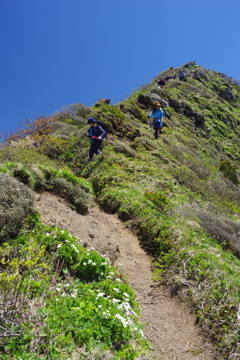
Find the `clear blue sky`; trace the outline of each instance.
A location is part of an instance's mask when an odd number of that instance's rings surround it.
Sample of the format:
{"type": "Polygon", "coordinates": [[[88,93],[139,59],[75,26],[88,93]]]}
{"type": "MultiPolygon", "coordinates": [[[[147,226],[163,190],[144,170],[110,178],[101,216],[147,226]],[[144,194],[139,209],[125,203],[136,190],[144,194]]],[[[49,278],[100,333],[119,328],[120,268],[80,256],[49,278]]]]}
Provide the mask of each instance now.
{"type": "Polygon", "coordinates": [[[0,0],[1,9],[0,16],[1,59],[0,74],[0,103],[1,107],[0,118],[0,133],[7,134],[10,130],[15,131],[23,119],[28,118],[34,119],[38,115],[50,115],[66,106],[77,102],[90,106],[97,102],[99,98],[110,98],[113,104],[125,99],[133,90],[151,81],[157,75],[171,66],[178,67],[189,61],[195,61],[206,68],[222,72],[236,80],[240,80],[240,51],[239,28],[240,0],[223,1],[219,0],[61,0],[0,0]]]}

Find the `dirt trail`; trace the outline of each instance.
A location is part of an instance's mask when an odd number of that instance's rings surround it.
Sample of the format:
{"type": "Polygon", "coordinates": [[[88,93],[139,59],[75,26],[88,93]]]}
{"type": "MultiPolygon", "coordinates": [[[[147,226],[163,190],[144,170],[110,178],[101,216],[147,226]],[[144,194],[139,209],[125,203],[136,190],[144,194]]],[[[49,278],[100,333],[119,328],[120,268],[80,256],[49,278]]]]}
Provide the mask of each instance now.
{"type": "Polygon", "coordinates": [[[152,264],[151,259],[144,251],[139,244],[138,238],[127,229],[122,222],[118,219],[117,215],[107,214],[103,212],[96,206],[90,210],[90,214],[83,216],[78,214],[72,210],[65,204],[63,200],[51,194],[45,193],[38,197],[38,206],[42,216],[42,221],[46,224],[55,224],[59,227],[67,230],[72,234],[78,237],[83,243],[89,247],[93,247],[100,253],[108,256],[114,265],[118,267],[127,277],[131,286],[136,294],[137,300],[140,305],[142,317],[142,323],[147,324],[144,332],[146,336],[153,344],[152,359],[169,360],[211,360],[215,359],[213,346],[199,334],[198,329],[194,324],[195,320],[195,316],[189,312],[189,308],[176,297],[171,298],[166,287],[160,287],[157,283],[152,281],[152,264]]]}

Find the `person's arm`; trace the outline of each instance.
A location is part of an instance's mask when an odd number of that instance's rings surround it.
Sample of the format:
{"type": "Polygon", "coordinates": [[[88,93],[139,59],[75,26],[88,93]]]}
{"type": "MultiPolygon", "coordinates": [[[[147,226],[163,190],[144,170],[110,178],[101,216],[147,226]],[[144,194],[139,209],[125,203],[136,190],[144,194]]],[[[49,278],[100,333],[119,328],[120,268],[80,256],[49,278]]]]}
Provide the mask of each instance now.
{"type": "Polygon", "coordinates": [[[152,115],[152,110],[148,116],[148,120],[149,119],[151,118],[153,114],[152,115]]]}
{"type": "Polygon", "coordinates": [[[101,140],[105,137],[106,133],[106,131],[99,125],[98,124],[98,128],[101,133],[98,137],[99,140],[101,140]]]}

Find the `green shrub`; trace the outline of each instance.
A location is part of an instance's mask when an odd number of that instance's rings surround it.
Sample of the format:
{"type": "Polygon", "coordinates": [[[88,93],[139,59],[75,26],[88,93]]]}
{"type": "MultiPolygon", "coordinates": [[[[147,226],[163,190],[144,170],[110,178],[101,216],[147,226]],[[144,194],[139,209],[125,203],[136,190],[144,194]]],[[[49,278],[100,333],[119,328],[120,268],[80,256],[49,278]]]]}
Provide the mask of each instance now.
{"type": "Polygon", "coordinates": [[[170,201],[166,195],[161,191],[150,191],[146,190],[144,194],[148,199],[152,201],[155,205],[161,209],[163,209],[168,205],[170,204],[170,201]]]}
{"type": "Polygon", "coordinates": [[[111,271],[111,267],[109,261],[101,256],[97,253],[97,252],[89,250],[91,251],[87,251],[86,255],[82,257],[80,261],[78,263],[73,266],[73,271],[75,276],[76,276],[82,281],[86,282],[99,281],[106,278],[106,277],[111,271]]]}
{"type": "Polygon", "coordinates": [[[133,148],[137,151],[152,150],[157,148],[156,144],[153,140],[143,137],[138,137],[134,139],[133,148]]]}
{"type": "Polygon", "coordinates": [[[16,237],[19,233],[26,222],[28,217],[36,213],[34,207],[35,201],[33,193],[29,189],[28,187],[23,184],[12,177],[2,173],[0,173],[0,241],[6,240],[12,237],[16,237]]]}
{"type": "Polygon", "coordinates": [[[28,166],[35,164],[43,164],[48,165],[53,164],[55,163],[51,160],[50,160],[48,156],[41,153],[40,154],[36,147],[36,149],[32,149],[21,147],[16,145],[15,147],[6,145],[4,145],[0,147],[0,162],[10,161],[11,162],[16,162],[16,163],[20,162],[28,166]]]}
{"type": "Polygon", "coordinates": [[[115,152],[120,153],[122,153],[129,157],[133,157],[133,159],[136,155],[136,151],[124,143],[119,141],[115,141],[113,145],[115,152]]]}
{"type": "Polygon", "coordinates": [[[57,178],[53,178],[49,181],[49,185],[51,188],[51,192],[67,200],[79,214],[87,214],[88,212],[88,208],[92,203],[92,198],[91,194],[87,194],[80,186],[76,186],[69,182],[65,179],[56,177],[57,178]]]}
{"type": "Polygon", "coordinates": [[[224,176],[229,180],[236,185],[238,185],[238,180],[236,170],[233,165],[232,165],[230,161],[222,160],[221,161],[219,166],[219,170],[223,172],[224,176]]]}

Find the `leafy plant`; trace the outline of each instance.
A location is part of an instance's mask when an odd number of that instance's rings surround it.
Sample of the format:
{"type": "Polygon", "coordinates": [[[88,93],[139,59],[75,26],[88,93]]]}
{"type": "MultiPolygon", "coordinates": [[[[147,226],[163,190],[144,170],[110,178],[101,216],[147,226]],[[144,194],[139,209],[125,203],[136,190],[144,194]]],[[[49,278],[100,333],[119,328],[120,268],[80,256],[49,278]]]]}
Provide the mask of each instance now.
{"type": "Polygon", "coordinates": [[[1,272],[0,276],[1,322],[4,334],[0,342],[0,354],[3,359],[16,358],[21,355],[28,359],[39,357],[46,359],[66,359],[77,351],[81,353],[90,352],[95,348],[103,353],[111,349],[112,354],[125,359],[135,359],[136,355],[147,351],[148,344],[142,333],[142,329],[137,320],[139,312],[134,293],[127,284],[120,279],[116,270],[110,265],[109,260],[101,256],[91,249],[87,250],[79,245],[78,240],[66,231],[62,231],[54,227],[47,227],[38,223],[34,229],[30,232],[26,230],[22,235],[14,240],[14,244],[4,243],[0,251],[0,262],[1,272]]]}
{"type": "Polygon", "coordinates": [[[236,185],[238,185],[238,180],[236,172],[236,170],[233,165],[232,165],[230,161],[224,160],[220,161],[219,170],[223,172],[224,176],[236,185]]]}

